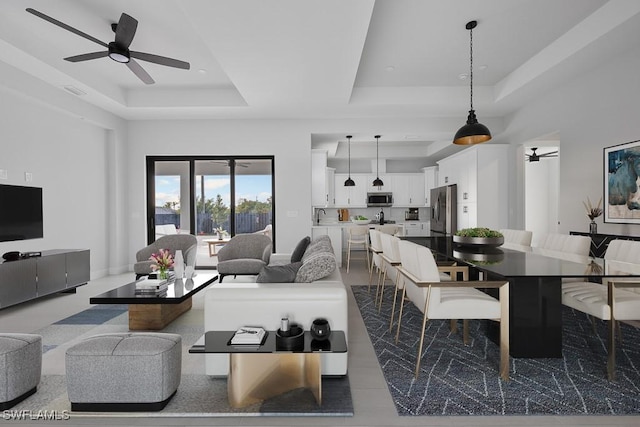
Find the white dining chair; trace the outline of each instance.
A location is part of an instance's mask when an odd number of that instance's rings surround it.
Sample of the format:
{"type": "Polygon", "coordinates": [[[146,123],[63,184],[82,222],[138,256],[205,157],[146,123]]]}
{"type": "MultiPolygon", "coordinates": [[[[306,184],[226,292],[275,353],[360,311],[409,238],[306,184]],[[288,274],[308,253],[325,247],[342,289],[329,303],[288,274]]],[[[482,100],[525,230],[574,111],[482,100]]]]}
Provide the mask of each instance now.
{"type": "Polygon", "coordinates": [[[401,263],[397,270],[405,278],[401,300],[396,337],[397,343],[400,335],[405,296],[423,313],[421,330],[415,370],[415,378],[419,375],[424,342],[424,335],[428,319],[464,319],[464,339],[467,343],[467,328],[466,319],[488,319],[500,321],[500,377],[507,382],[509,378],[509,281],[441,281],[439,271],[431,251],[427,248],[408,241],[399,241],[399,248],[401,263]],[[498,300],[475,288],[499,288],[499,300],[498,300]]]}
{"type": "MultiPolygon", "coordinates": [[[[640,320],[640,281],[636,278],[613,277],[603,280],[603,284],[585,281],[562,282],[562,303],[569,307],[608,322],[607,359],[607,374],[610,381],[615,380],[615,352],[616,322],[627,320],[640,320]]],[[[607,274],[613,275],[636,274],[640,273],[640,241],[614,240],[609,243],[604,257],[606,262],[607,274]]],[[[587,268],[602,268],[599,264],[595,263],[587,268]]]]}
{"type": "Polygon", "coordinates": [[[527,230],[505,229],[501,229],[500,232],[504,238],[504,243],[509,244],[524,246],[530,246],[532,239],[532,232],[527,230]]]}
{"type": "Polygon", "coordinates": [[[382,252],[382,245],[380,236],[381,232],[375,229],[370,229],[369,234],[370,240],[369,249],[371,253],[371,261],[369,269],[370,275],[368,288],[369,292],[372,282],[374,270],[378,273],[378,280],[380,280],[380,276],[382,269],[382,259],[380,255],[382,252]]]}
{"type": "Polygon", "coordinates": [[[348,245],[347,268],[347,273],[349,273],[349,269],[350,263],[352,246],[358,246],[362,245],[366,255],[366,264],[368,268],[370,263],[369,259],[368,238],[369,230],[368,226],[352,226],[348,228],[348,237],[347,241],[348,245]]]}

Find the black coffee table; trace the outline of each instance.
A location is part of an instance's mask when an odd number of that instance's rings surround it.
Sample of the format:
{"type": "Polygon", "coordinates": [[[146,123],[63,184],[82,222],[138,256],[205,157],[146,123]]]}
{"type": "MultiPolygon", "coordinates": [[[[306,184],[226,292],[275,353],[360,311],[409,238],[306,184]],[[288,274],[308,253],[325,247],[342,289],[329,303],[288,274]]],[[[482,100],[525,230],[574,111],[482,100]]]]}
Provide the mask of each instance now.
{"type": "Polygon", "coordinates": [[[90,298],[90,304],[129,304],[129,330],[160,330],[192,307],[192,296],[218,280],[218,276],[214,274],[198,274],[191,279],[175,280],[169,284],[166,295],[161,296],[143,295],[136,294],[136,282],[132,282],[90,298]]]}
{"type": "Polygon", "coordinates": [[[190,348],[189,353],[230,353],[230,367],[227,382],[229,404],[236,408],[246,406],[297,388],[309,388],[320,405],[322,402],[321,383],[321,353],[343,353],[348,350],[344,331],[333,331],[326,341],[313,341],[309,331],[304,331],[304,345],[294,350],[284,350],[277,347],[276,340],[276,331],[269,331],[263,345],[229,345],[235,331],[207,331],[204,337],[204,343],[198,343],[190,348]]]}

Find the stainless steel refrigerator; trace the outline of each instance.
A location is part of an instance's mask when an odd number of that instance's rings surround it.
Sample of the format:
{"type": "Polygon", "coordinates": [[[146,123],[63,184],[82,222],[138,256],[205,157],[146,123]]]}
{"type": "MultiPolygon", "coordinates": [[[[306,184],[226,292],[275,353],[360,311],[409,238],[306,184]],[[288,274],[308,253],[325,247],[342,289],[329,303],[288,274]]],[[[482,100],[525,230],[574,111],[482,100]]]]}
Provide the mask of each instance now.
{"type": "Polygon", "coordinates": [[[433,233],[454,234],[457,230],[457,186],[455,184],[431,189],[431,211],[430,228],[433,233]]]}

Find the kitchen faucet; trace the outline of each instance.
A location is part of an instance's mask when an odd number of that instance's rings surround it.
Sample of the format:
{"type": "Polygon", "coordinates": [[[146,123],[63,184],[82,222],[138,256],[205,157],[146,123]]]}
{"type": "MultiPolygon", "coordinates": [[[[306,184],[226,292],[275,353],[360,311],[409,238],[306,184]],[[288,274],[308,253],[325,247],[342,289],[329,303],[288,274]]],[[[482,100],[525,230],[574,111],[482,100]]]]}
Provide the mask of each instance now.
{"type": "Polygon", "coordinates": [[[320,220],[319,217],[321,210],[326,216],[326,212],[325,209],[321,209],[323,208],[317,210],[316,224],[317,223],[318,225],[320,220]]]}

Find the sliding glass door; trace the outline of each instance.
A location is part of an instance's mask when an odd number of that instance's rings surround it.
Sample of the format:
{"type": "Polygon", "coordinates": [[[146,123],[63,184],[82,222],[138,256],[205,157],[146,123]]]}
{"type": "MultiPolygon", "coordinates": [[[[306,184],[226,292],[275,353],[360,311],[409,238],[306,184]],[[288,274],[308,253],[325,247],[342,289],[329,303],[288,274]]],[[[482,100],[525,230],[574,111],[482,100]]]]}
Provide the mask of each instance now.
{"type": "Polygon", "coordinates": [[[147,160],[147,232],[149,244],[164,234],[183,233],[195,234],[199,242],[197,267],[205,268],[215,266],[217,250],[225,242],[217,243],[240,233],[264,233],[273,239],[274,211],[274,156],[205,157],[179,156],[166,157],[150,156],[147,160]]]}

